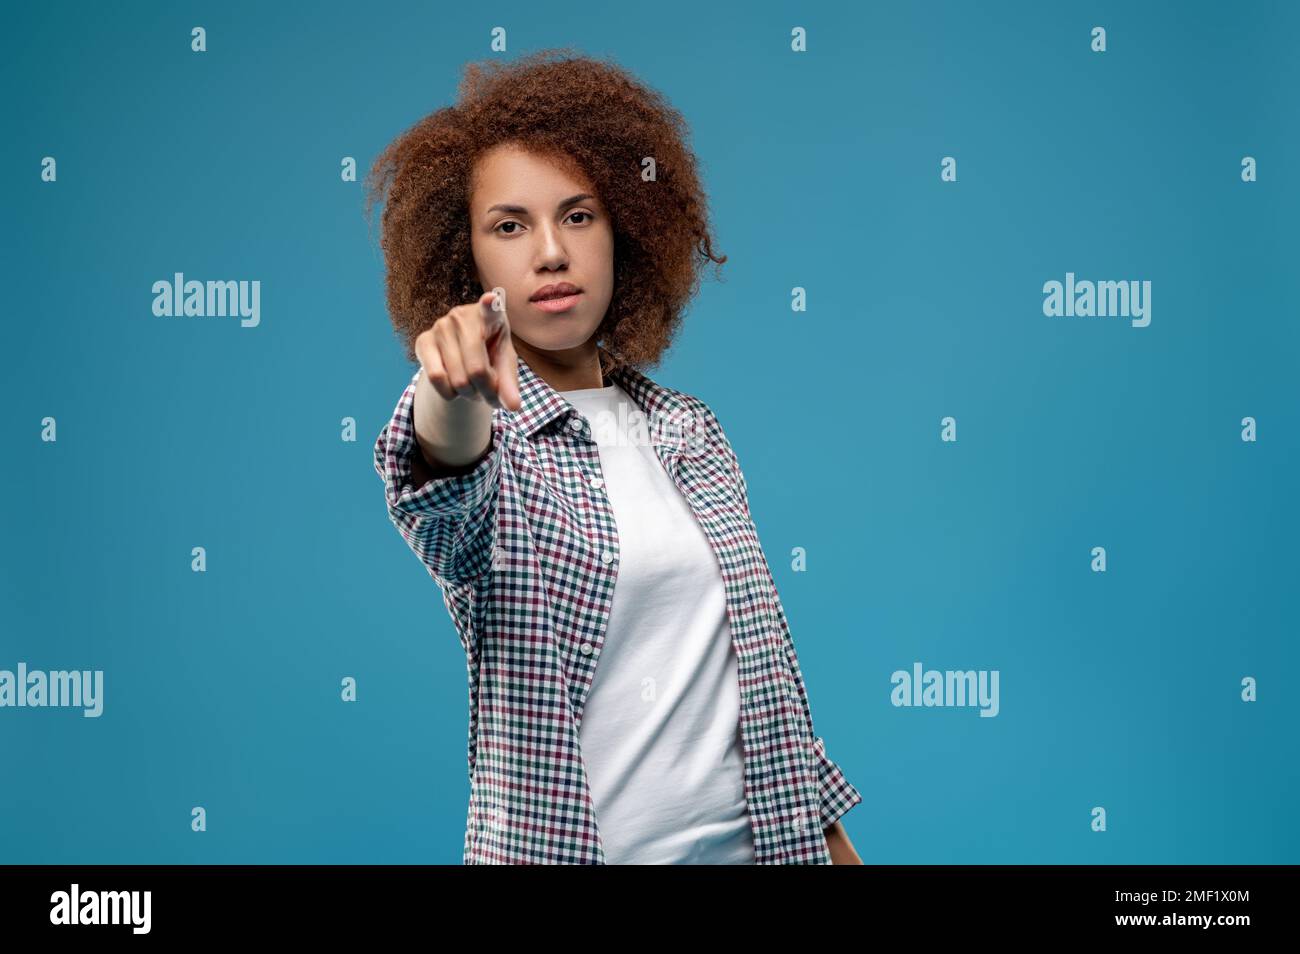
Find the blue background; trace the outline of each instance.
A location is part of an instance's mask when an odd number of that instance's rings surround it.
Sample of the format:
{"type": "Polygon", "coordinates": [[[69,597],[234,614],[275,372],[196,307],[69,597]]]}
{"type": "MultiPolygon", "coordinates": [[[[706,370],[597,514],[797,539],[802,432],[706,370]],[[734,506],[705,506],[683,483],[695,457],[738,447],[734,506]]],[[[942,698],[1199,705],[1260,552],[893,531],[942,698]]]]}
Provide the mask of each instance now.
{"type": "Polygon", "coordinates": [[[0,378],[5,465],[0,669],[104,669],[106,710],[0,709],[0,863],[460,862],[467,798],[465,661],[438,590],[388,521],[371,448],[411,373],[386,315],[377,223],[363,219],[361,183],[340,182],[340,158],[355,156],[361,175],[386,143],[430,110],[451,103],[464,62],[488,57],[491,27],[507,27],[511,57],[557,45],[616,59],[685,113],[710,195],[725,281],[706,281],[675,347],[652,377],[708,401],[737,449],[810,692],[816,730],[865,799],[843,821],[867,863],[1300,863],[1296,596],[1300,413],[1295,275],[1300,15],[1295,4],[798,4],[736,7],[494,4],[492,10],[396,1],[371,10],[352,4],[27,4],[10,10],[0,44],[4,87],[5,373],[0,378]],[[196,279],[260,279],[262,323],[153,317],[151,284],[178,271],[196,279]],[[892,707],[890,674],[917,661],[927,668],[1000,670],[1001,713],[892,707]],[[1042,284],[1078,278],[1152,280],[1152,322],[1044,317],[1042,284]],[[809,53],[789,51],[793,25],[807,27],[809,53]],[[940,182],[941,157],[957,157],[958,182],[940,182]],[[208,52],[190,52],[192,26],[207,27],[208,52]],[[1091,547],[1107,547],[1108,572],[1090,571],[1091,547]],[[957,417],[958,442],[940,442],[940,420],[957,417]],[[340,702],[341,678],[358,679],[358,702],[340,702]],[[39,440],[44,416],[58,418],[58,443],[39,440]],[[58,159],[58,183],[39,181],[45,155],[58,159]],[[1108,51],[1090,51],[1092,26],[1107,27],[1108,51]],[[208,572],[190,572],[194,545],[207,547],[208,572]],[[1258,158],[1258,182],[1240,181],[1244,155],[1258,158]],[[808,289],[808,312],[790,311],[792,287],[808,289]],[[1259,701],[1240,701],[1245,675],[1259,679],[1259,701]],[[207,832],[190,831],[192,806],[207,808],[207,832]],[[808,549],[807,572],[791,572],[791,548],[808,549]],[[1258,419],[1258,443],[1240,441],[1246,415],[1258,419]],[[1108,831],[1090,830],[1092,807],[1106,808],[1108,831]],[[356,442],[339,440],[344,416],[357,419],[356,442]]]}

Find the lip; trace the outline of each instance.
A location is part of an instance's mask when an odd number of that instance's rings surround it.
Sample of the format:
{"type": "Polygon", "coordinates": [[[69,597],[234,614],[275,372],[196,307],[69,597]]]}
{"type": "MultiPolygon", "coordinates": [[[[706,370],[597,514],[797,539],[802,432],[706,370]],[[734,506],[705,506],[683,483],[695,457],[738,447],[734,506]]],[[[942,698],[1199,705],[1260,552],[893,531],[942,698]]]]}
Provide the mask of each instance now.
{"type": "Polygon", "coordinates": [[[557,313],[565,311],[576,305],[582,293],[577,293],[557,298],[551,298],[536,300],[531,302],[536,308],[549,313],[557,313]]]}
{"type": "Polygon", "coordinates": [[[567,281],[548,284],[539,288],[531,295],[529,300],[535,302],[550,297],[558,297],[576,294],[582,292],[579,287],[567,281]]]}

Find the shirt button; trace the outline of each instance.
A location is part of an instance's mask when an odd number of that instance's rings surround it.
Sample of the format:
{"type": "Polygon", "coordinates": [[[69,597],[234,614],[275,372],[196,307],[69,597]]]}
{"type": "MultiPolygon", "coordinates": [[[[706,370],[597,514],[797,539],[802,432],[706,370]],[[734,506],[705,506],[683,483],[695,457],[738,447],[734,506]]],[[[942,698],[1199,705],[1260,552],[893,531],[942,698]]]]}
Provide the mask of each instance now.
{"type": "Polygon", "coordinates": [[[580,419],[575,417],[570,420],[570,426],[572,430],[576,431],[580,431],[582,428],[582,423],[580,419]]]}
{"type": "Polygon", "coordinates": [[[603,563],[608,564],[612,562],[614,558],[613,552],[606,550],[601,553],[601,559],[603,563]]]}
{"type": "Polygon", "coordinates": [[[599,477],[591,478],[590,485],[592,488],[599,489],[604,486],[604,480],[599,477]]]}
{"type": "Polygon", "coordinates": [[[580,652],[584,655],[590,655],[593,650],[592,644],[584,642],[580,647],[580,652]]]}

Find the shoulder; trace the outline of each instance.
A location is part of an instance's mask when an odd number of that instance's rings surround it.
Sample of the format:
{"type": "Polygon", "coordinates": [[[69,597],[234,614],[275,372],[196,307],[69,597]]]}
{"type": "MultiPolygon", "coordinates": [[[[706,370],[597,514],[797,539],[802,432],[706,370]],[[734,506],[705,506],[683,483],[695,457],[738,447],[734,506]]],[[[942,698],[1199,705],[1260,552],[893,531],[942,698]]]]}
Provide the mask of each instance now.
{"type": "Polygon", "coordinates": [[[656,384],[657,388],[671,397],[674,403],[685,409],[688,414],[696,419],[698,423],[704,425],[707,431],[721,433],[721,424],[713,410],[704,400],[697,396],[684,391],[656,384]]]}
{"type": "Polygon", "coordinates": [[[719,419],[708,403],[700,397],[681,391],[673,390],[677,405],[684,409],[684,420],[679,422],[688,435],[687,439],[696,442],[697,452],[705,447],[714,448],[716,452],[726,457],[732,456],[732,449],[719,419]]]}
{"type": "Polygon", "coordinates": [[[731,467],[738,468],[739,464],[734,451],[721,422],[709,404],[700,397],[680,391],[674,391],[680,405],[685,408],[688,419],[686,429],[702,438],[702,445],[696,444],[697,453],[708,448],[726,460],[731,467]]]}
{"type": "Polygon", "coordinates": [[[692,395],[684,395],[685,400],[693,415],[703,422],[705,430],[717,440],[729,447],[729,443],[722,422],[711,406],[700,397],[692,395]]]}
{"type": "Polygon", "coordinates": [[[732,467],[738,466],[733,450],[717,415],[706,401],[697,395],[657,382],[644,370],[625,365],[620,381],[640,402],[655,407],[656,425],[686,441],[694,454],[713,452],[729,459],[732,467]]]}

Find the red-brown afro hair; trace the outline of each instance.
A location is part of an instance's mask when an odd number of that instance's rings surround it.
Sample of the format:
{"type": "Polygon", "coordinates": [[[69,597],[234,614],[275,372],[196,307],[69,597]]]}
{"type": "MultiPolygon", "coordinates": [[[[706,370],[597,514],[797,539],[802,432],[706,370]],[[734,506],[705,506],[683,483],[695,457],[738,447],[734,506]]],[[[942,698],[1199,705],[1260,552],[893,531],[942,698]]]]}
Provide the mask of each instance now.
{"type": "Polygon", "coordinates": [[[656,365],[669,346],[688,302],[698,291],[703,264],[727,261],[714,253],[706,201],[682,116],[661,97],[612,63],[546,49],[509,63],[491,60],[466,65],[456,105],[436,110],[400,135],[377,158],[366,179],[366,217],[384,199],[381,242],[387,265],[386,289],[389,314],[409,360],[415,362],[414,339],[455,305],[470,303],[482,294],[471,251],[469,209],[472,170],[481,156],[501,143],[513,143],[550,158],[588,179],[610,215],[614,236],[614,284],[610,307],[595,337],[616,362],[643,369],[656,365]],[[642,180],[643,159],[654,158],[656,181],[642,180]]]}

